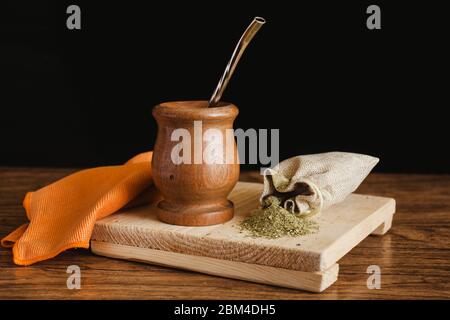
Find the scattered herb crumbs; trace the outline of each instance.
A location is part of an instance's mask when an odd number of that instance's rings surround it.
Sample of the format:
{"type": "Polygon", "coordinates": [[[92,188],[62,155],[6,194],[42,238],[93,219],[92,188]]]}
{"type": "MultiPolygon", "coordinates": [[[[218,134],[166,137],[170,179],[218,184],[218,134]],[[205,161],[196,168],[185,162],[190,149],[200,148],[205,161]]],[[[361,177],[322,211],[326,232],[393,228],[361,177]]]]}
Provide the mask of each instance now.
{"type": "Polygon", "coordinates": [[[300,217],[283,208],[279,199],[274,196],[270,196],[265,201],[264,208],[253,211],[251,215],[247,217],[241,222],[240,227],[241,229],[246,231],[253,237],[262,237],[272,239],[288,236],[293,237],[306,235],[314,233],[318,231],[318,225],[315,221],[300,217]]]}

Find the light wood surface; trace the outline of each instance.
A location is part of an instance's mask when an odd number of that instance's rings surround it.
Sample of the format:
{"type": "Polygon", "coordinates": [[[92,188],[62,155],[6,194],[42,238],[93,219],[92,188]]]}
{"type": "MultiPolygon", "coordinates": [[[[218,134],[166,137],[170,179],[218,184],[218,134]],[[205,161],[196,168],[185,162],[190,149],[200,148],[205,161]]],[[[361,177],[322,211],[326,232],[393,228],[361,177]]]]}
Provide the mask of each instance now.
{"type": "Polygon", "coordinates": [[[325,271],[319,272],[306,272],[239,262],[183,254],[158,250],[120,245],[104,242],[91,241],[91,251],[97,254],[109,257],[154,264],[209,274],[229,278],[249,281],[295,289],[299,289],[314,292],[321,292],[330,286],[337,280],[339,267],[335,264],[325,271]]]}
{"type": "Polygon", "coordinates": [[[235,205],[235,215],[233,219],[223,224],[203,227],[185,227],[165,224],[157,219],[153,205],[124,210],[101,220],[96,223],[91,240],[106,242],[135,247],[146,248],[241,262],[309,272],[328,270],[339,259],[386,221],[390,221],[395,210],[395,201],[389,198],[352,194],[344,201],[324,211],[315,219],[319,225],[319,232],[301,237],[285,237],[277,239],[253,238],[240,230],[239,223],[258,206],[263,185],[259,183],[239,182],[229,196],[235,205]]]}
{"type": "MultiPolygon", "coordinates": [[[[315,294],[308,292],[207,275],[200,273],[117,259],[111,259],[96,255],[85,249],[69,250],[52,259],[27,267],[16,266],[12,262],[10,249],[0,248],[0,299],[303,299],[450,299],[450,175],[388,174],[370,174],[356,192],[394,198],[398,201],[392,229],[382,237],[368,237],[339,260],[339,280],[324,292],[315,294]],[[82,273],[81,290],[68,290],[66,285],[67,277],[67,267],[74,264],[78,265],[82,273]],[[366,270],[369,265],[378,265],[381,269],[381,290],[372,290],[366,287],[368,276],[366,270]]],[[[28,220],[21,204],[26,192],[40,188],[77,170],[64,168],[38,168],[0,167],[0,238],[28,220]]],[[[262,181],[259,172],[241,172],[241,179],[247,181],[262,181]]]]}

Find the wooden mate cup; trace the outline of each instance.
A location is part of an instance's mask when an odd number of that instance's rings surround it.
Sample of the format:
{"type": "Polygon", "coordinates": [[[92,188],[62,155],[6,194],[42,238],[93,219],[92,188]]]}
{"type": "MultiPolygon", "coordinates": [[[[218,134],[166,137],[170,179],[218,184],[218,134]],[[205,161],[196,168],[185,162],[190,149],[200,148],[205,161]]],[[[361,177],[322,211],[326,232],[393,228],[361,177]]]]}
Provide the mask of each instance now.
{"type": "Polygon", "coordinates": [[[233,123],[238,113],[238,108],[232,104],[221,102],[215,107],[208,108],[208,101],[181,101],[163,103],[156,106],[153,110],[153,115],[158,125],[158,132],[152,162],[152,170],[155,186],[161,193],[164,199],[157,204],[157,212],[159,220],[171,224],[189,226],[203,226],[223,223],[233,218],[234,208],[233,204],[227,197],[239,179],[239,163],[237,149],[233,132],[233,123]]]}

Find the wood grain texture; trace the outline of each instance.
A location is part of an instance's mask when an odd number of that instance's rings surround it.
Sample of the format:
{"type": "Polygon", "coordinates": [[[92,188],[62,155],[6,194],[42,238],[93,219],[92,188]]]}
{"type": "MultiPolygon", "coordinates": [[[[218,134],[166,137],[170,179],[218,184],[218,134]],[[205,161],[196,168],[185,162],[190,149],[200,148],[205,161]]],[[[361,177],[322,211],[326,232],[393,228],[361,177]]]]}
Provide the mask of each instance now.
{"type": "Polygon", "coordinates": [[[233,203],[226,199],[238,180],[240,168],[234,136],[230,136],[234,120],[238,113],[238,108],[231,104],[221,103],[216,107],[208,108],[208,101],[179,101],[159,104],[154,108],[152,113],[158,124],[158,132],[152,162],[154,183],[163,196],[163,200],[155,207],[158,218],[166,223],[187,226],[201,226],[219,224],[232,219],[234,210],[233,203]],[[174,150],[179,150],[176,154],[182,159],[181,163],[174,164],[174,150]],[[181,134],[183,129],[187,136],[177,136],[174,141],[173,134],[177,132],[181,134]],[[214,136],[208,135],[211,131],[215,131],[214,136]],[[176,147],[183,146],[182,151],[176,147]]]}
{"type": "Polygon", "coordinates": [[[158,220],[156,214],[155,206],[151,205],[123,210],[99,221],[95,225],[91,239],[100,242],[106,242],[134,247],[146,248],[233,261],[311,272],[327,270],[349,251],[386,221],[390,221],[395,210],[395,201],[390,198],[351,194],[342,202],[333,206],[314,219],[319,224],[319,232],[299,237],[285,237],[278,239],[252,238],[239,229],[240,222],[258,207],[263,185],[259,183],[239,182],[229,196],[235,205],[235,215],[232,220],[219,225],[200,227],[188,227],[169,225],[158,220]]]}
{"type": "Polygon", "coordinates": [[[338,264],[332,265],[329,269],[319,272],[306,272],[266,266],[198,256],[187,255],[183,254],[145,248],[127,246],[104,242],[91,241],[91,248],[92,252],[103,256],[160,265],[209,274],[233,279],[237,279],[272,285],[314,292],[321,292],[326,289],[336,281],[338,277],[338,264]]]}
{"type": "MultiPolygon", "coordinates": [[[[323,293],[317,294],[212,276],[169,268],[100,257],[84,249],[70,250],[53,259],[27,267],[13,265],[9,249],[0,248],[0,298],[7,299],[213,299],[373,299],[450,298],[450,187],[450,175],[371,174],[356,192],[396,198],[397,208],[392,229],[382,237],[368,237],[340,260],[339,281],[323,293]],[[66,286],[67,275],[66,268],[74,264],[80,266],[82,274],[82,290],[68,290],[66,286]],[[366,285],[367,277],[367,267],[373,264],[380,265],[382,285],[380,290],[369,290],[366,285]]],[[[4,168],[0,169],[0,237],[4,236],[27,220],[21,203],[26,192],[37,189],[76,170],[72,169],[38,168],[4,168]]],[[[243,172],[240,179],[253,182],[262,181],[258,172],[243,172]]]]}

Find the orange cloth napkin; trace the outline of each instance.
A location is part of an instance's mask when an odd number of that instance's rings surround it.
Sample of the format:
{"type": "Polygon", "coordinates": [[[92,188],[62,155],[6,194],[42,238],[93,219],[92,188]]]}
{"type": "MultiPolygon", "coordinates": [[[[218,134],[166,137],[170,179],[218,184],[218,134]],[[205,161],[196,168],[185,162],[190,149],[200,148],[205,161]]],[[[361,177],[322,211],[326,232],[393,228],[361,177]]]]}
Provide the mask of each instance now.
{"type": "Polygon", "coordinates": [[[14,262],[19,265],[28,265],[54,257],[61,252],[70,248],[89,248],[89,241],[96,221],[115,212],[129,203],[139,195],[146,194],[146,201],[154,201],[160,197],[152,185],[151,164],[152,152],[147,152],[136,156],[123,165],[101,167],[79,171],[34,192],[27,193],[23,202],[29,223],[21,226],[0,241],[3,247],[12,247],[13,257],[14,262]]]}

